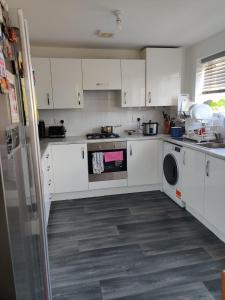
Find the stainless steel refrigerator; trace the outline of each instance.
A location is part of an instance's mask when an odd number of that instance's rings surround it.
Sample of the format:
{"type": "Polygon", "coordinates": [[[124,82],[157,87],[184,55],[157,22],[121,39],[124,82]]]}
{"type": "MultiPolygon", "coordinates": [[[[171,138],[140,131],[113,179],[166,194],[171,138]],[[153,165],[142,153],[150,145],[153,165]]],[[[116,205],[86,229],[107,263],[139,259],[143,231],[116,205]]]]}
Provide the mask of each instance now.
{"type": "Polygon", "coordinates": [[[0,94],[0,299],[9,300],[13,299],[24,300],[51,299],[51,291],[49,275],[48,253],[46,228],[44,222],[44,209],[41,177],[39,139],[38,140],[37,119],[33,75],[31,63],[28,28],[27,23],[23,16],[23,12],[19,9],[18,14],[18,36],[19,42],[17,46],[18,52],[12,69],[12,62],[6,60],[6,67],[14,81],[14,90],[16,94],[16,100],[17,108],[13,108],[10,99],[10,93],[0,94]],[[21,55],[22,63],[18,60],[21,55]]]}

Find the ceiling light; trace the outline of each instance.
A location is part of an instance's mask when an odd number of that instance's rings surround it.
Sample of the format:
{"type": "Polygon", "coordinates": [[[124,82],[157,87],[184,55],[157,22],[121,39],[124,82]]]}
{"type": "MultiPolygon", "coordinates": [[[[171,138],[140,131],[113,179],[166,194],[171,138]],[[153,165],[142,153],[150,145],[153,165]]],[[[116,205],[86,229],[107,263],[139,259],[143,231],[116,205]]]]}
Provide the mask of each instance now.
{"type": "Polygon", "coordinates": [[[120,10],[117,10],[113,11],[113,13],[116,18],[116,23],[119,30],[122,30],[122,24],[121,11],[120,10]]]}

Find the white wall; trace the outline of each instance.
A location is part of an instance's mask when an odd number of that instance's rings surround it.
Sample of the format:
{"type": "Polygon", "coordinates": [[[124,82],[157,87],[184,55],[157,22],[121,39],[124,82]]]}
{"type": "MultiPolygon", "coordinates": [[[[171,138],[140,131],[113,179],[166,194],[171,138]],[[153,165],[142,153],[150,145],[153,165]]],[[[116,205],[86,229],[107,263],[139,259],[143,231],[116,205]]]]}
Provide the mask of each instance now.
{"type": "Polygon", "coordinates": [[[114,59],[112,58],[119,59],[133,59],[140,58],[140,51],[136,50],[126,49],[97,49],[77,48],[73,48],[53,47],[49,47],[31,46],[31,55],[34,57],[45,57],[68,58],[103,58],[114,59]]]}
{"type": "Polygon", "coordinates": [[[184,92],[189,93],[194,100],[195,94],[195,89],[196,73],[197,63],[200,59],[225,50],[225,31],[224,31],[220,33],[211,37],[192,46],[186,49],[186,62],[185,83],[185,88],[184,92]]]}
{"type": "Polygon", "coordinates": [[[67,136],[78,136],[100,131],[100,127],[106,125],[120,125],[122,126],[114,129],[115,132],[121,134],[127,129],[136,129],[137,119],[139,116],[144,121],[157,121],[162,124],[162,111],[146,108],[120,108],[120,91],[91,91],[89,92],[84,92],[84,102],[85,106],[84,109],[70,110],[52,110],[48,111],[44,110],[39,110],[40,119],[44,119],[47,125],[57,124],[61,119],[65,120],[65,124],[67,131],[67,136]]]}
{"type": "MultiPolygon", "coordinates": [[[[136,129],[137,117],[141,117],[142,121],[147,121],[151,120],[160,122],[162,125],[162,111],[149,108],[121,108],[120,99],[120,92],[92,91],[89,92],[84,92],[84,109],[70,110],[39,110],[40,119],[44,119],[47,125],[58,124],[59,120],[64,119],[68,137],[69,136],[74,135],[84,135],[90,132],[99,131],[101,126],[108,125],[121,125],[123,127],[115,128],[115,132],[121,134],[126,129],[136,129]]],[[[90,49],[72,48],[50,47],[43,47],[31,46],[32,57],[58,57],[81,58],[104,58],[133,59],[140,58],[140,51],[127,49],[90,49]]]]}

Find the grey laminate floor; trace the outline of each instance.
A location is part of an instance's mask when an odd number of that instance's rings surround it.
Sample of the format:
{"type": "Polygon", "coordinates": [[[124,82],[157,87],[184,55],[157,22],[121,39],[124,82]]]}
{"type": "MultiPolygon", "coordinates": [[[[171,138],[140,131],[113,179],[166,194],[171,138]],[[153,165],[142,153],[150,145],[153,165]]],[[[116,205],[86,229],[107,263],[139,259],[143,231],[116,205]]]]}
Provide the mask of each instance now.
{"type": "Polygon", "coordinates": [[[188,213],[173,202],[162,192],[151,192],[130,194],[63,201],[52,203],[48,229],[51,276],[54,299],[61,300],[121,300],[180,299],[184,300],[205,299],[220,299],[220,271],[225,268],[225,245],[208,230],[188,213]]]}

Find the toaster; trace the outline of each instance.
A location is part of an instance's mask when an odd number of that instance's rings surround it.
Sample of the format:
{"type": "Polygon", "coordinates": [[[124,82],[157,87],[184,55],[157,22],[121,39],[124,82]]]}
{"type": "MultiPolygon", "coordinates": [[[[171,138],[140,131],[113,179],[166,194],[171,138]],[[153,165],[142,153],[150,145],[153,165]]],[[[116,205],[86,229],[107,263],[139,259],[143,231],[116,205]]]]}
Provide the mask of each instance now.
{"type": "Polygon", "coordinates": [[[48,137],[51,138],[64,138],[65,136],[66,130],[64,126],[63,125],[60,125],[56,126],[49,126],[48,133],[48,137]]]}

